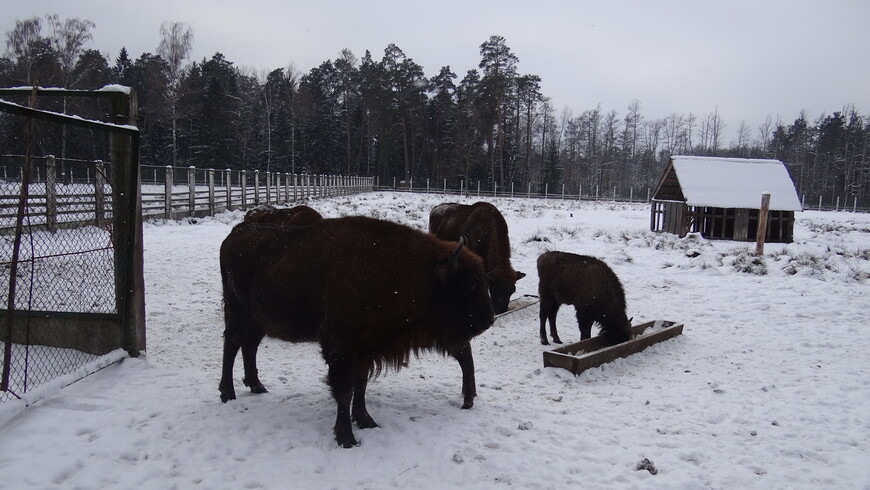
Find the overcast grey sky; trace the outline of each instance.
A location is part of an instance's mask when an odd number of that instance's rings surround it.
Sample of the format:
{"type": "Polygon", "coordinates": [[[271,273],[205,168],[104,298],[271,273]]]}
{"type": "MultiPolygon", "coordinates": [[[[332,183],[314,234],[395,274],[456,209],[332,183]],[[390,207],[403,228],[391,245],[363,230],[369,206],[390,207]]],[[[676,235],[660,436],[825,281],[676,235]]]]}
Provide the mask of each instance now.
{"type": "Polygon", "coordinates": [[[192,59],[198,61],[220,52],[236,66],[267,70],[293,65],[304,73],[348,48],[360,59],[367,49],[379,61],[387,44],[394,43],[431,76],[448,64],[460,79],[480,62],[479,46],[493,34],[502,35],[519,60],[518,73],[541,75],[543,94],[551,97],[558,114],[567,106],[577,115],[600,104],[604,111],[615,110],[623,117],[632,99],[639,99],[644,118],[661,118],[673,113],[702,115],[718,110],[726,123],[728,139],[744,119],[757,137],[757,128],[768,113],[790,124],[805,109],[811,120],[853,103],[862,114],[870,114],[870,0],[722,0],[576,1],[450,0],[442,1],[332,0],[302,1],[154,0],[139,2],[108,0],[38,0],[27,2],[5,2],[0,27],[5,34],[17,20],[54,13],[96,22],[92,45],[114,60],[123,45],[134,59],[145,52],[156,52],[161,22],[168,20],[191,24],[195,37],[192,59]]]}

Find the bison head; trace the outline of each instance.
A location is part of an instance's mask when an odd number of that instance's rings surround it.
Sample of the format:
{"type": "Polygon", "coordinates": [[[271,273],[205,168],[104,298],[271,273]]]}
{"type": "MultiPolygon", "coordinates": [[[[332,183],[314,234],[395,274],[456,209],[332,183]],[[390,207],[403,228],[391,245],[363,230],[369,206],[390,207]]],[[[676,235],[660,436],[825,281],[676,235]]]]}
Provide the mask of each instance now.
{"type": "Polygon", "coordinates": [[[516,282],[526,275],[521,272],[512,270],[506,270],[496,269],[487,274],[487,280],[493,308],[496,314],[507,312],[511,296],[516,292],[516,282]]]}
{"type": "Polygon", "coordinates": [[[446,260],[438,264],[437,281],[436,310],[441,318],[443,329],[442,347],[448,348],[459,346],[489,328],[494,323],[494,315],[485,279],[482,260],[475,254],[464,247],[464,239],[461,239],[459,244],[446,260]]]}

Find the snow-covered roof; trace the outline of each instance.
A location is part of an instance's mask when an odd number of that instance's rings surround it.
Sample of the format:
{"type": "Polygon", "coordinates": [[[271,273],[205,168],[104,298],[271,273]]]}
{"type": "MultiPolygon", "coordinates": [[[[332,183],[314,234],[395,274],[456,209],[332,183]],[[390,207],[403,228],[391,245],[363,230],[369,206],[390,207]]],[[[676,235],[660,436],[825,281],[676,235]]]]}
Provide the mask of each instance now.
{"type": "Polygon", "coordinates": [[[783,163],[777,160],[681,156],[672,156],[671,161],[687,204],[691,206],[707,206],[723,208],[736,208],[759,209],[763,193],[770,193],[770,210],[785,211],[801,211],[802,207],[793,183],[783,163]]]}

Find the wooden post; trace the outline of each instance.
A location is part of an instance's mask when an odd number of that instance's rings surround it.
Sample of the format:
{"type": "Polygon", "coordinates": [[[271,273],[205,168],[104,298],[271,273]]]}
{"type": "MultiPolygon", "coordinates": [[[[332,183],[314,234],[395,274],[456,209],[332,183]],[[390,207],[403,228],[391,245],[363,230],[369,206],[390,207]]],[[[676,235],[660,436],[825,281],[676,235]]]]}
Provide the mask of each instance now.
{"type": "Polygon", "coordinates": [[[259,170],[254,170],[254,205],[257,206],[260,204],[260,181],[259,177],[260,173],[259,170]]]}
{"type": "Polygon", "coordinates": [[[103,161],[99,160],[95,162],[95,217],[97,226],[102,226],[105,218],[105,188],[106,182],[105,165],[103,161]]]}
{"type": "Polygon", "coordinates": [[[212,216],[216,214],[215,182],[214,175],[215,177],[215,171],[211,167],[208,171],[208,197],[209,215],[212,216]]]}
{"type": "Polygon", "coordinates": [[[46,175],[45,179],[46,195],[46,225],[49,232],[55,233],[57,229],[57,199],[56,176],[56,167],[55,158],[52,154],[46,157],[46,175]]]}
{"type": "Polygon", "coordinates": [[[167,165],[165,169],[164,203],[164,211],[165,219],[170,220],[172,219],[172,201],[173,197],[172,194],[174,179],[174,171],[172,166],[167,165]]]}
{"type": "Polygon", "coordinates": [[[194,165],[188,168],[188,188],[189,194],[188,198],[189,212],[189,216],[195,217],[196,199],[196,174],[194,165]]]}
{"type": "MultiPolygon", "coordinates": [[[[110,136],[112,163],[113,216],[112,235],[115,244],[116,284],[116,300],[119,313],[123,316],[122,346],[131,356],[136,357],[146,348],[144,277],[143,268],[143,244],[141,198],[139,176],[139,136],[114,132],[110,136]]],[[[131,90],[129,94],[119,93],[110,99],[112,122],[121,125],[137,125],[138,109],[136,94],[131,90]]]]}
{"type": "Polygon", "coordinates": [[[246,211],[248,206],[247,187],[247,175],[246,170],[242,170],[240,178],[241,180],[241,210],[246,211]]]}
{"type": "Polygon", "coordinates": [[[225,171],[226,199],[226,210],[232,210],[232,182],[231,178],[232,174],[230,169],[226,169],[225,171]]]}
{"type": "Polygon", "coordinates": [[[770,193],[763,193],[762,198],[761,207],[759,211],[758,224],[756,242],[756,255],[761,256],[764,252],[764,246],[767,230],[770,199],[770,193]]]}

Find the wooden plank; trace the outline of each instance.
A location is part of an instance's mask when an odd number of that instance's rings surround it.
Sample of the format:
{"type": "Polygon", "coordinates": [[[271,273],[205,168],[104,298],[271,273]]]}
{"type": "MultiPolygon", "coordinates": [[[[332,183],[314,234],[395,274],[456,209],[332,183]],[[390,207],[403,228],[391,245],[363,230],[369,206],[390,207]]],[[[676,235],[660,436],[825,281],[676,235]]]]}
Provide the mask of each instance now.
{"type": "Polygon", "coordinates": [[[508,311],[495,315],[496,319],[509,314],[510,314],[538,303],[540,299],[534,295],[525,294],[525,295],[510,301],[508,307],[508,311]]]}
{"type": "Polygon", "coordinates": [[[619,358],[623,358],[641,351],[653,344],[669,339],[681,334],[684,324],[661,320],[648,322],[632,327],[632,339],[616,345],[608,346],[602,337],[598,336],[542,353],[545,367],[560,367],[568,370],[575,374],[579,374],[589,368],[596,367],[619,358]],[[649,332],[645,332],[652,327],[661,327],[649,332]]]}

